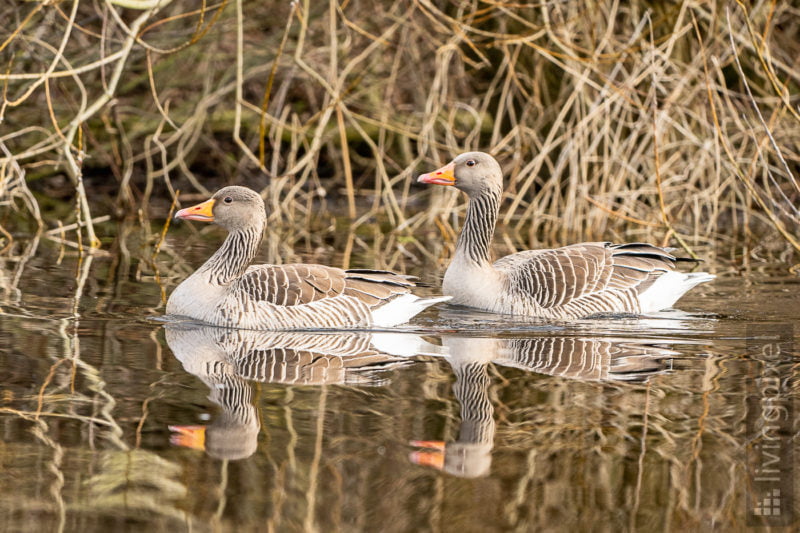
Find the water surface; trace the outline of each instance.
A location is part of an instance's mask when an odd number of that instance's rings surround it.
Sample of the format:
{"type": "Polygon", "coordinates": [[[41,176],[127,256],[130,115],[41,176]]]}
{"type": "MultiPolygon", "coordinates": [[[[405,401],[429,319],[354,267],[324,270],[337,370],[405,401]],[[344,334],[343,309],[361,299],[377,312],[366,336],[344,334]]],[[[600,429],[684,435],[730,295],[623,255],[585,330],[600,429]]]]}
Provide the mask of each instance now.
{"type": "MultiPolygon", "coordinates": [[[[82,257],[49,241],[20,240],[0,264],[2,326],[0,332],[0,512],[4,531],[144,529],[179,531],[462,531],[746,529],[753,510],[746,491],[755,491],[747,410],[768,372],[776,372],[786,385],[779,400],[792,407],[797,403],[798,351],[793,347],[774,360],[755,350],[783,331],[798,347],[800,282],[780,267],[757,273],[733,273],[722,265],[703,265],[721,274],[717,281],[701,287],[680,302],[680,310],[643,318],[606,318],[565,323],[525,321],[448,306],[431,309],[405,327],[389,332],[307,333],[240,332],[151,319],[163,315],[162,297],[218,245],[221,234],[197,235],[183,227],[156,258],[134,235],[114,241],[103,254],[82,257]]],[[[435,282],[440,267],[409,261],[404,270],[435,282]]],[[[775,435],[796,445],[798,429],[795,416],[775,435]]],[[[336,265],[342,259],[308,248],[299,254],[336,265]]],[[[349,259],[351,266],[373,266],[373,256],[356,251],[349,259]]],[[[781,472],[797,470],[794,462],[780,465],[781,472]]]]}

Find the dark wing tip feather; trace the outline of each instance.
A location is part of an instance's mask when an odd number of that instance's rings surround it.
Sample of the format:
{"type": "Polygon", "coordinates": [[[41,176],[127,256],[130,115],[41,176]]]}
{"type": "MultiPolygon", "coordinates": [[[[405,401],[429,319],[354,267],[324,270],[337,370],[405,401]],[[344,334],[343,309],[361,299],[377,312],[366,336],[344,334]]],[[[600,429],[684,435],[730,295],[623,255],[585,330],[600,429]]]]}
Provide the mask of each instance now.
{"type": "Polygon", "coordinates": [[[365,274],[386,275],[408,279],[416,279],[416,276],[401,274],[389,270],[358,268],[345,269],[345,272],[349,273],[360,274],[365,274]]]}
{"type": "Polygon", "coordinates": [[[697,258],[678,256],[674,254],[680,249],[673,247],[660,247],[645,243],[636,242],[634,243],[627,243],[607,246],[615,256],[621,254],[628,255],[653,256],[654,257],[665,258],[673,262],[688,262],[699,263],[704,261],[697,258]]]}
{"type": "Polygon", "coordinates": [[[413,287],[417,285],[414,281],[415,277],[405,275],[383,270],[357,269],[349,269],[345,271],[348,280],[360,280],[368,282],[385,284],[403,287],[413,287]]]}

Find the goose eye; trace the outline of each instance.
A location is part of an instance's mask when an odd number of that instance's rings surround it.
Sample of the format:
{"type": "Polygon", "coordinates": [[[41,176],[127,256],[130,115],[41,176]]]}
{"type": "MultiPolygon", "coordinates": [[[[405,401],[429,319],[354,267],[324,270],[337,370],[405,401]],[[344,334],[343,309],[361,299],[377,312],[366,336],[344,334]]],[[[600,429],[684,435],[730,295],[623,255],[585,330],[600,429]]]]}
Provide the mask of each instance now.
{"type": "Polygon", "coordinates": [[[233,203],[231,202],[233,201],[232,197],[228,196],[224,198],[223,202],[227,204],[233,203]]]}
{"type": "Polygon", "coordinates": [[[469,167],[472,167],[476,165],[478,163],[474,160],[471,159],[466,161],[466,165],[469,167]]]}

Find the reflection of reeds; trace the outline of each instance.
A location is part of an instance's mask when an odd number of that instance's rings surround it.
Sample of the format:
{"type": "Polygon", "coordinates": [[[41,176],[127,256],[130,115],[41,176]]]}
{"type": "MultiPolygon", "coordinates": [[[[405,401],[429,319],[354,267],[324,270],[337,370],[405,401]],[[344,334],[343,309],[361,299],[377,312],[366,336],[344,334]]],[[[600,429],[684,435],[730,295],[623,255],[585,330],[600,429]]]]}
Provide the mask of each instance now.
{"type": "Polygon", "coordinates": [[[52,328],[50,321],[12,318],[5,316],[3,333],[14,339],[12,347],[37,345],[40,350],[29,356],[23,353],[10,361],[4,358],[0,378],[2,389],[0,416],[6,441],[0,450],[0,462],[4,465],[0,511],[6,527],[25,530],[84,530],[113,517],[125,520],[191,524],[195,519],[177,505],[187,494],[180,465],[151,451],[139,449],[141,427],[147,414],[143,406],[142,420],[134,430],[130,419],[120,422],[119,400],[127,398],[107,382],[109,375],[83,358],[87,353],[90,358],[102,350],[97,338],[81,339],[90,346],[83,355],[75,321],[60,320],[52,328]],[[29,361],[21,370],[7,363],[29,361]],[[136,448],[130,446],[136,432],[136,448]]]}
{"type": "Polygon", "coordinates": [[[160,345],[150,337],[160,326],[131,325],[130,321],[80,319],[80,343],[71,329],[5,316],[0,358],[0,418],[5,442],[0,448],[0,514],[11,516],[11,528],[30,530],[91,530],[117,517],[161,529],[210,528],[245,530],[269,525],[275,531],[304,530],[304,525],[324,530],[543,530],[601,523],[622,530],[646,529],[653,523],[690,531],[712,522],[743,530],[744,382],[748,369],[730,340],[709,354],[704,346],[680,345],[680,369],[653,377],[649,385],[587,381],[536,374],[520,368],[489,364],[487,397],[493,406],[496,423],[491,477],[464,481],[409,464],[409,440],[430,434],[456,440],[461,420],[453,370],[447,362],[434,357],[389,373],[390,386],[362,388],[346,384],[319,386],[254,383],[253,401],[259,412],[261,430],[257,452],[244,461],[217,464],[196,451],[167,449],[166,425],[210,409],[207,387],[181,369],[171,355],[159,361],[160,345]]]}
{"type": "MultiPolygon", "coordinates": [[[[383,11],[366,2],[281,2],[201,4],[171,1],[11,5],[0,9],[7,27],[0,31],[3,133],[0,137],[0,169],[6,176],[26,176],[29,184],[61,172],[72,177],[78,217],[90,244],[97,244],[93,221],[93,186],[117,197],[120,207],[154,214],[151,199],[174,194],[176,187],[205,196],[212,189],[231,180],[266,188],[273,218],[309,228],[309,222],[338,213],[363,223],[378,215],[405,233],[420,231],[437,219],[449,235],[455,221],[437,216],[462,202],[443,191],[419,193],[409,187],[414,173],[467,148],[493,151],[507,170],[506,240],[512,246],[631,235],[693,244],[715,243],[733,247],[768,229],[796,248],[799,155],[800,117],[793,106],[800,78],[794,59],[799,52],[794,8],[787,3],[735,4],[728,10],[701,1],[667,6],[640,2],[525,4],[450,2],[443,7],[431,2],[385,3],[383,11]],[[424,193],[437,206],[429,216],[412,216],[425,206],[424,193]]],[[[18,189],[35,218],[35,203],[24,187],[18,189]]],[[[0,186],[0,201],[7,203],[12,188],[0,186]]]]}

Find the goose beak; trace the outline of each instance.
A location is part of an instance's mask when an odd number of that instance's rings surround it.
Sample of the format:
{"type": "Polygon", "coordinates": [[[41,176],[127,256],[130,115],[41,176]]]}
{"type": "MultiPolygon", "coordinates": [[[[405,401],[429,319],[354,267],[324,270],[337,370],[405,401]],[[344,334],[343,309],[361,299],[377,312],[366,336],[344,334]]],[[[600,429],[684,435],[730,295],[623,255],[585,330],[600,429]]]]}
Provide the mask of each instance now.
{"type": "Polygon", "coordinates": [[[418,447],[428,448],[434,451],[416,451],[409,454],[409,458],[411,462],[417,465],[431,467],[441,470],[444,468],[445,454],[445,443],[442,441],[411,441],[410,445],[418,447]]]}
{"type": "Polygon", "coordinates": [[[210,199],[202,203],[180,210],[175,214],[174,218],[178,218],[186,220],[192,220],[208,222],[214,222],[213,208],[215,201],[214,199],[210,199]]]}
{"type": "Polygon", "coordinates": [[[171,425],[168,429],[175,433],[170,436],[170,443],[177,446],[200,450],[205,450],[205,426],[187,426],[171,425]]]}
{"type": "Polygon", "coordinates": [[[451,162],[435,171],[420,175],[417,179],[418,183],[434,184],[438,185],[451,186],[455,185],[456,181],[455,174],[455,165],[451,162]]]}

